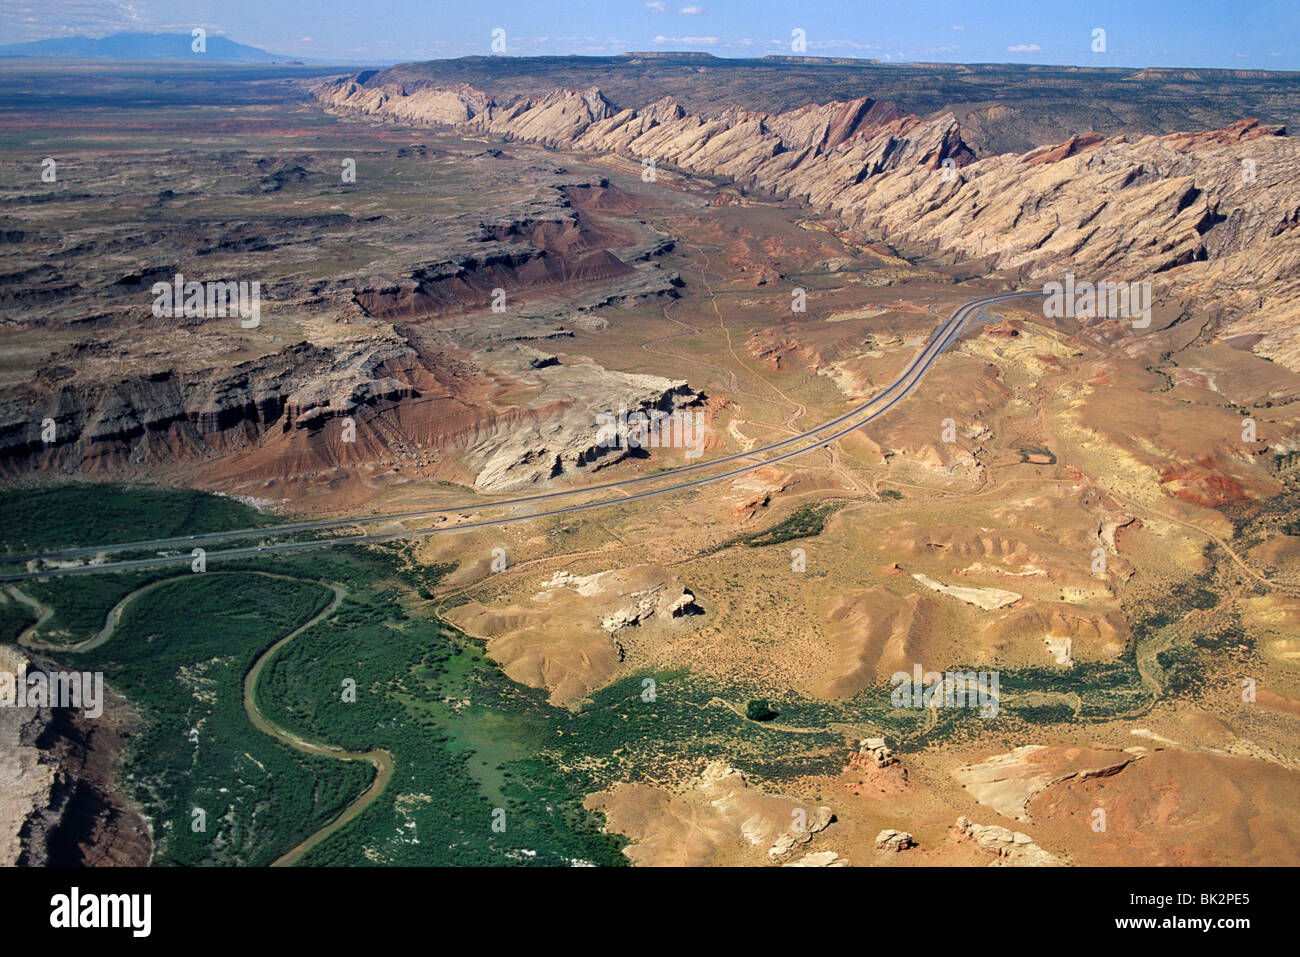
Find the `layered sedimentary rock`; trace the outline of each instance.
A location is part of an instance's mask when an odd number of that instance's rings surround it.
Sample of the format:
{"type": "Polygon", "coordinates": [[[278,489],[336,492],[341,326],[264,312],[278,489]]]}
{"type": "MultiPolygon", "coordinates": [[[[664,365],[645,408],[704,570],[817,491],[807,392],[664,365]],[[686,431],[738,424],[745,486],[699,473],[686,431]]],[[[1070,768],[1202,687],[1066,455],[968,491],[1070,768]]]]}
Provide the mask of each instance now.
{"type": "Polygon", "coordinates": [[[951,833],[955,840],[971,840],[981,850],[993,855],[995,859],[989,866],[1028,866],[1032,867],[1065,866],[1065,862],[1038,846],[1029,836],[998,825],[978,825],[963,816],[958,818],[951,833]]]}
{"type": "Polygon", "coordinates": [[[70,383],[45,396],[35,385],[22,394],[11,396],[0,410],[0,461],[11,465],[25,454],[45,454],[56,458],[74,445],[80,459],[92,459],[114,447],[125,449],[139,438],[173,432],[170,441],[202,444],[242,425],[264,428],[274,424],[283,429],[318,427],[324,419],[355,413],[360,406],[411,395],[411,387],[401,377],[413,363],[415,352],[394,341],[360,344],[350,349],[322,349],[304,341],[257,362],[242,363],[220,375],[207,370],[191,377],[174,371],[133,376],[116,382],[70,383]],[[42,441],[42,422],[53,422],[53,441],[42,441]]]}
{"type": "Polygon", "coordinates": [[[321,82],[314,90],[325,105],[346,113],[387,115],[414,123],[462,126],[476,131],[580,150],[617,152],[703,174],[733,177],[735,181],[783,196],[796,196],[825,204],[844,187],[883,172],[920,166],[930,170],[960,167],[974,160],[951,113],[928,119],[902,113],[894,105],[866,98],[811,106],[777,115],[733,108],[709,119],[689,113],[671,96],[639,109],[613,110],[598,89],[556,90],[503,105],[466,85],[442,89],[402,83],[359,83],[352,77],[321,82]]]}
{"type": "Polygon", "coordinates": [[[900,598],[881,585],[856,589],[834,599],[827,611],[836,654],[832,666],[819,683],[819,690],[829,696],[847,698],[896,672],[910,670],[914,662],[933,660],[935,650],[934,620],[937,612],[934,603],[917,595],[900,598]]]}
{"type": "MultiPolygon", "coordinates": [[[[14,706],[11,698],[8,705],[0,706],[0,865],[111,866],[144,866],[152,855],[152,839],[147,821],[117,793],[116,760],[122,744],[121,729],[104,715],[92,720],[72,709],[14,706]]],[[[29,667],[41,667],[11,646],[0,647],[0,670],[12,673],[29,667]]],[[[115,714],[120,710],[120,699],[109,702],[115,714]]]]}
{"type": "Polygon", "coordinates": [[[473,88],[427,89],[380,78],[364,83],[348,77],[319,83],[315,93],[329,108],[342,112],[391,116],[415,123],[451,124],[474,132],[532,140],[569,149],[614,152],[695,173],[732,178],[736,183],[837,213],[854,226],[897,243],[962,259],[986,258],[991,267],[1039,279],[1061,279],[1067,271],[1089,281],[1153,280],[1156,302],[1209,309],[1221,315],[1224,335],[1259,335],[1254,351],[1300,370],[1300,348],[1291,332],[1300,317],[1300,149],[1281,129],[1246,119],[1221,131],[1145,136],[1084,134],[1027,152],[974,159],[951,112],[922,119],[866,98],[774,114],[732,109],[710,117],[690,114],[671,98],[615,112],[597,89],[557,90],[501,105],[473,88]]]}
{"type": "MultiPolygon", "coordinates": [[[[628,457],[629,448],[599,445],[597,412],[674,412],[702,398],[683,382],[614,371],[532,348],[605,323],[594,311],[608,303],[675,294],[676,276],[655,261],[673,240],[634,217],[637,200],[603,180],[568,174],[549,165],[492,159],[523,180],[489,218],[476,209],[440,219],[436,232],[412,215],[270,217],[259,236],[234,215],[198,226],[151,222],[130,257],[130,271],[107,285],[85,262],[115,255],[115,242],[90,228],[65,240],[75,253],[51,254],[45,267],[8,274],[0,299],[15,310],[6,320],[7,335],[30,337],[35,375],[9,378],[0,389],[0,477],[55,473],[155,479],[183,473],[182,481],[266,500],[294,500],[320,481],[364,499],[383,481],[404,481],[412,474],[500,491],[580,475],[628,457]],[[262,274],[269,253],[324,263],[320,271],[295,272],[261,284],[260,324],[247,329],[233,316],[154,314],[153,282],[214,276],[262,274]],[[327,252],[336,227],[364,249],[358,260],[338,259],[327,252]],[[371,247],[393,253],[365,261],[371,247]]],[[[266,170],[304,170],[308,186],[320,189],[321,160],[303,155],[266,170]]],[[[474,146],[456,154],[471,169],[480,161],[474,146]]],[[[244,173],[258,176],[262,166],[248,162],[244,173]]]]}
{"type": "Polygon", "coordinates": [[[1133,753],[1110,748],[1065,748],[1030,745],[1017,748],[1010,752],[993,756],[980,763],[964,766],[953,771],[954,777],[982,804],[992,808],[1002,815],[1019,820],[1028,820],[1027,805],[1034,796],[1058,782],[1072,778],[1082,780],[1116,774],[1136,758],[1133,753]]]}
{"type": "Polygon", "coordinates": [[[689,410],[692,415],[703,397],[685,383],[651,375],[613,371],[594,364],[561,364],[556,358],[521,345],[515,352],[532,368],[512,370],[510,360],[498,350],[493,360],[497,372],[513,373],[521,382],[536,383],[542,387],[541,398],[526,405],[521,414],[512,415],[512,427],[490,429],[468,441],[465,458],[478,469],[472,484],[485,492],[513,491],[563,476],[590,474],[631,456],[647,454],[611,429],[601,430],[602,415],[615,418],[621,413],[668,416],[689,410]]]}

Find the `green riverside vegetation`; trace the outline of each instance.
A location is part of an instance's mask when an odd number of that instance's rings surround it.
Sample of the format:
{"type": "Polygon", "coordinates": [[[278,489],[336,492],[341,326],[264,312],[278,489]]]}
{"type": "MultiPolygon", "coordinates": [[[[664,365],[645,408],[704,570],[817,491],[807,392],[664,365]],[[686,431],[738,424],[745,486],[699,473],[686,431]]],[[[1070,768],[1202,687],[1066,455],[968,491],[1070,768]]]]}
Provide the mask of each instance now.
{"type": "MultiPolygon", "coordinates": [[[[577,711],[549,705],[544,691],[515,684],[484,654],[483,645],[440,620],[436,586],[453,565],[419,566],[401,542],[213,562],[199,575],[184,564],[127,575],[82,576],[21,583],[18,590],[54,611],[35,636],[58,666],[99,671],[137,712],[123,782],[153,823],[159,865],[269,864],[302,843],[353,805],[376,779],[372,763],[307,752],[253,726],[244,709],[244,680],[255,663],[288,634],[304,629],[266,658],[255,687],[257,711],[293,739],[348,752],[391,754],[394,773],[381,792],[344,825],[305,851],[299,865],[438,864],[623,864],[621,837],[601,833],[601,818],[581,807],[583,796],[620,782],[698,773],[710,757],[724,757],[761,787],[777,788],[807,775],[836,773],[858,737],[881,734],[908,751],[1046,724],[1082,722],[1146,710],[1153,700],[1134,649],[1113,663],[1001,671],[1002,708],[996,718],[982,718],[976,709],[894,708],[888,684],[870,688],[846,701],[821,701],[782,689],[778,714],[767,701],[772,690],[675,671],[629,674],[594,692],[577,711]],[[122,616],[108,639],[80,651],[70,649],[99,635],[111,610],[125,599],[122,616]],[[206,813],[206,829],[193,828],[195,808],[206,813]]],[[[89,525],[107,540],[173,536],[266,524],[266,518],[229,498],[79,485],[5,492],[0,511],[11,518],[0,543],[9,553],[95,541],[72,527],[75,513],[115,516],[115,535],[96,520],[89,525]],[[61,518],[42,524],[32,510],[61,518]]],[[[1172,609],[1135,620],[1135,636],[1165,680],[1165,693],[1176,693],[1187,682],[1189,645],[1159,645],[1177,628],[1181,613],[1213,605],[1208,579],[1179,584],[1172,609]]],[[[736,541],[751,547],[818,534],[835,504],[803,506],[777,525],[736,541]]],[[[12,641],[36,620],[36,611],[4,590],[0,608],[0,641],[12,641]]]]}

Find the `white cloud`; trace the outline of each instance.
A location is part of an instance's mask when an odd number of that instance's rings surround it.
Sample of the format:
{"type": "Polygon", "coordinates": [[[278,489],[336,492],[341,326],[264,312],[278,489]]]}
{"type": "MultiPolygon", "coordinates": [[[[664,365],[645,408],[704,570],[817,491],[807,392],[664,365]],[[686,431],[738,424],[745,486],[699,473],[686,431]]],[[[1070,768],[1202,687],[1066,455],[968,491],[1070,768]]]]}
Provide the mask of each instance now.
{"type": "Polygon", "coordinates": [[[646,9],[655,14],[666,14],[667,10],[666,3],[661,0],[651,0],[643,5],[646,9]]]}
{"type": "Polygon", "coordinates": [[[809,41],[807,45],[812,49],[844,49],[867,50],[877,50],[881,48],[877,46],[844,39],[836,39],[825,41],[809,41]]]}
{"type": "Polygon", "coordinates": [[[1037,44],[1017,44],[1006,47],[1007,52],[1041,52],[1041,47],[1037,44]]]}
{"type": "Polygon", "coordinates": [[[707,16],[707,10],[698,6],[687,6],[679,9],[678,12],[680,15],[699,16],[707,16]]]}
{"type": "Polygon", "coordinates": [[[954,24],[951,29],[955,30],[960,31],[965,29],[965,24],[960,25],[954,24]]]}
{"type": "Polygon", "coordinates": [[[148,21],[135,4],[113,0],[48,0],[44,2],[20,4],[8,0],[0,6],[0,35],[5,43],[51,38],[56,36],[81,35],[100,37],[144,27],[156,29],[160,24],[148,21]]]}
{"type": "Polygon", "coordinates": [[[671,37],[660,35],[654,37],[654,43],[676,43],[710,45],[714,45],[720,42],[719,37],[699,37],[691,36],[671,37]]]}

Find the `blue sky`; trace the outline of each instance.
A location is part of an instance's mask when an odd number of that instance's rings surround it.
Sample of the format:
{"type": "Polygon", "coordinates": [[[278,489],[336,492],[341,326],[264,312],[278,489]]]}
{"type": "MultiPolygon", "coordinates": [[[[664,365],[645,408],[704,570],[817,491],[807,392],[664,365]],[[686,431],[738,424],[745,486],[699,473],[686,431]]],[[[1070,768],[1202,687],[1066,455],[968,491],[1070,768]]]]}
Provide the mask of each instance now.
{"type": "Polygon", "coordinates": [[[83,33],[94,37],[122,31],[187,32],[195,26],[277,53],[354,63],[386,62],[491,53],[492,30],[505,30],[506,55],[615,54],[631,50],[696,50],[731,57],[792,53],[792,31],[803,30],[807,55],[865,57],[892,61],[1011,62],[1119,66],[1181,66],[1300,70],[1300,0],[1091,0],[1087,2],[960,0],[824,0],[809,3],[763,0],[461,0],[30,0],[4,0],[0,5],[0,42],[6,43],[83,33]],[[1093,51],[1095,29],[1105,30],[1105,52],[1093,51]]]}

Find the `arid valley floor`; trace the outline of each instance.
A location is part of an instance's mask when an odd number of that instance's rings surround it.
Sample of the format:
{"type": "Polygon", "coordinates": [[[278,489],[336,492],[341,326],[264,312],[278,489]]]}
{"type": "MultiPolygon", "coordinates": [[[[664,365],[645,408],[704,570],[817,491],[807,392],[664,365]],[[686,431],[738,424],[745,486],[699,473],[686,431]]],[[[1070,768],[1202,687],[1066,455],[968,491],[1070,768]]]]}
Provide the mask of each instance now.
{"type": "Polygon", "coordinates": [[[1300,148],[1283,127],[1297,112],[1294,78],[1110,70],[1086,115],[1059,105],[1080,76],[937,71],[922,103],[894,102],[850,68],[790,66],[776,108],[746,97],[746,80],[696,58],[586,64],[562,81],[543,59],[502,76],[471,60],[343,75],[306,68],[151,69],[86,65],[14,73],[0,102],[0,574],[0,652],[8,666],[103,672],[109,691],[101,719],[66,710],[0,708],[0,861],[5,863],[314,864],[962,865],[1300,864],[1300,148]],[[781,462],[767,447],[811,433],[888,389],[962,305],[1009,291],[1031,295],[993,303],[887,414],[781,462]],[[176,278],[260,281],[261,317],[156,314],[154,286],[176,278]],[[1050,316],[1041,291],[1067,279],[1151,283],[1149,325],[1096,310],[1050,316]],[[598,440],[599,415],[622,408],[700,425],[696,447],[612,448],[598,440]],[[995,675],[993,708],[898,700],[893,676],[917,672],[995,675]],[[1036,93],[990,106],[992,82],[1036,93]],[[372,536],[350,544],[303,548],[333,536],[372,536]],[[77,572],[156,557],[169,563],[77,572]]]}

